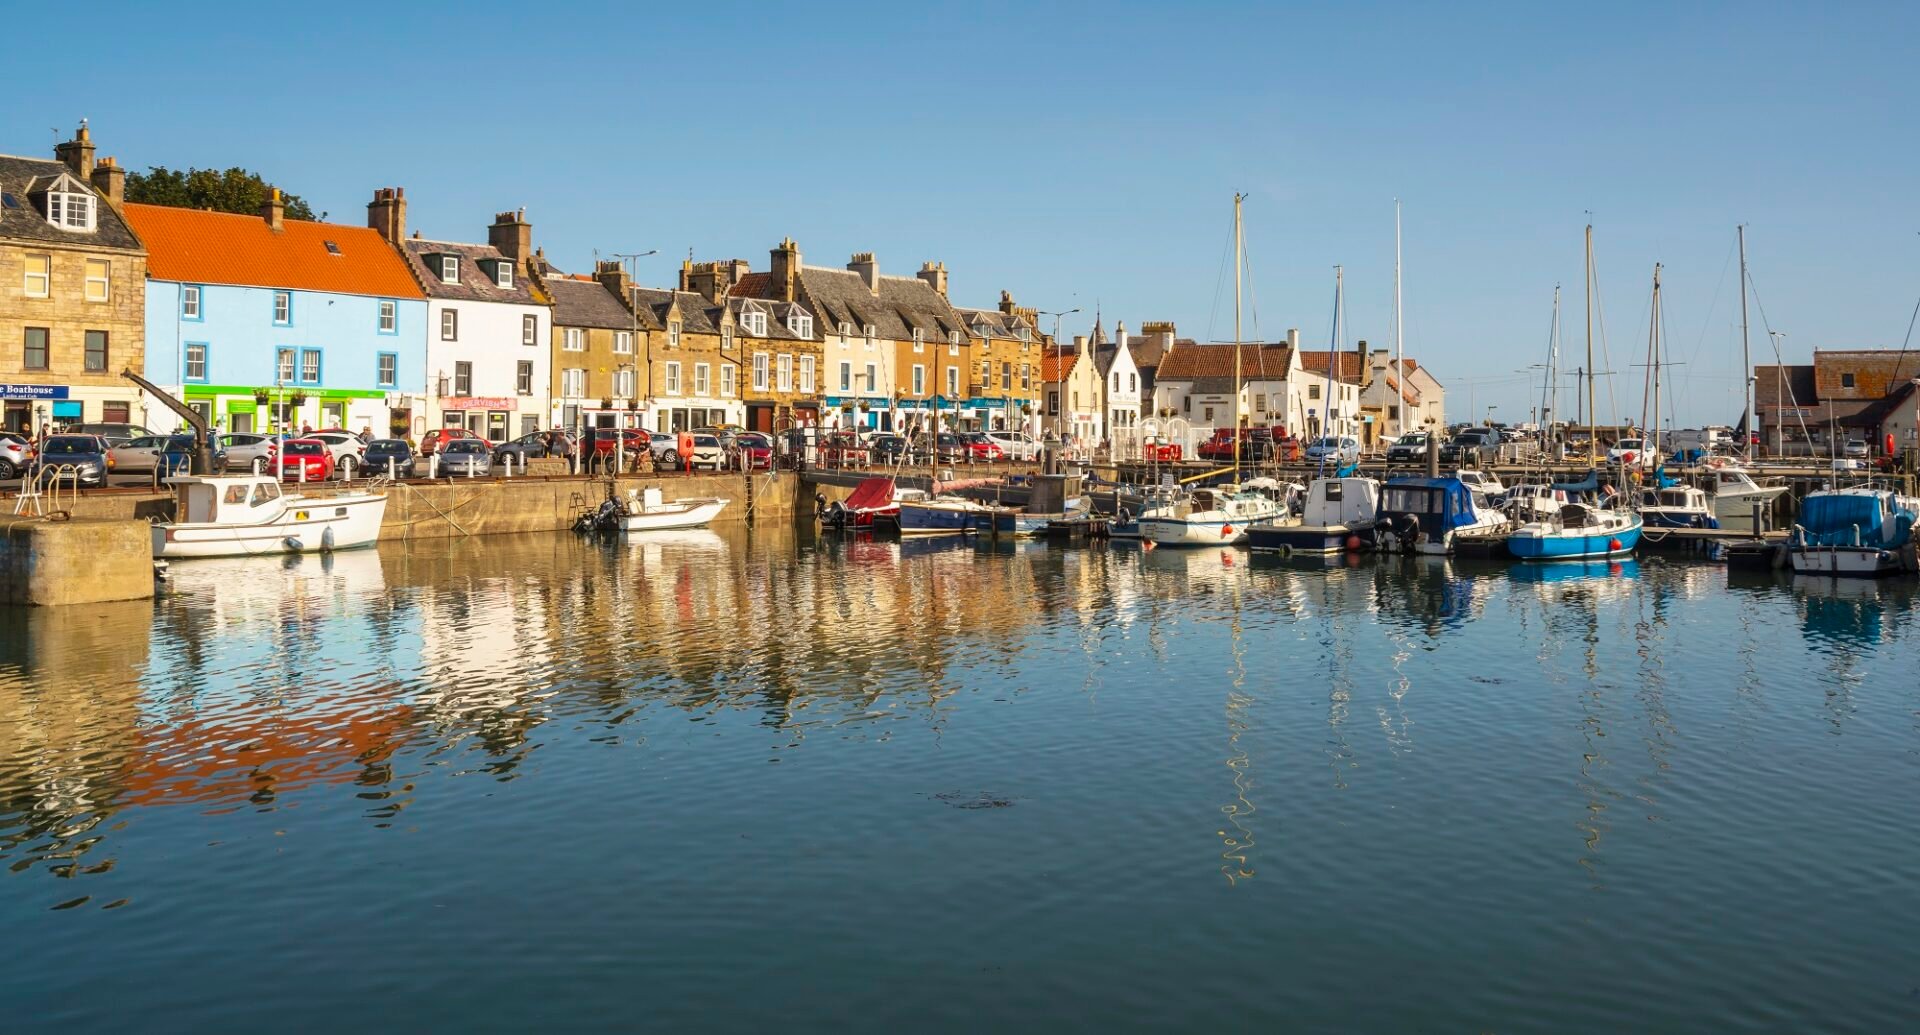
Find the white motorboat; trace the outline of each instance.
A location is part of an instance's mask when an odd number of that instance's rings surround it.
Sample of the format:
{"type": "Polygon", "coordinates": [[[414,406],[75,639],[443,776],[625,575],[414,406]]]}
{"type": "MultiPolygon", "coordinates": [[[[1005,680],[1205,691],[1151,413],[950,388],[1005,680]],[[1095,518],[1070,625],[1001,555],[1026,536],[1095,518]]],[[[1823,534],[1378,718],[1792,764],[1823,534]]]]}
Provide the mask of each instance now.
{"type": "Polygon", "coordinates": [[[1774,500],[1789,491],[1786,485],[1759,485],[1744,468],[1724,466],[1710,471],[1705,479],[1715,520],[1720,528],[1738,531],[1759,532],[1753,524],[1753,510],[1757,504],[1764,514],[1771,512],[1774,500]]]}
{"type": "Polygon", "coordinates": [[[176,491],[176,521],[155,523],[151,531],[155,558],[170,559],[331,551],[375,544],[379,537],[387,499],[384,494],[355,492],[319,497],[283,493],[279,481],[270,475],[174,477],[166,480],[176,491]]]}
{"type": "Polygon", "coordinates": [[[1559,514],[1560,508],[1571,501],[1567,491],[1556,488],[1550,483],[1516,485],[1506,490],[1501,508],[1515,524],[1524,524],[1531,521],[1552,519],[1559,514]]]}
{"type": "Polygon", "coordinates": [[[622,530],[629,532],[661,531],[704,527],[720,514],[731,501],[725,498],[691,498],[666,501],[659,487],[649,487],[642,490],[627,490],[624,513],[620,518],[622,530]]]}
{"type": "Polygon", "coordinates": [[[1362,477],[1331,477],[1315,479],[1309,487],[1299,520],[1253,527],[1248,534],[1248,543],[1251,550],[1289,553],[1327,554],[1343,552],[1371,542],[1379,508],[1379,482],[1362,477]]]}
{"type": "Polygon", "coordinates": [[[1457,470],[1455,475],[1468,489],[1473,495],[1476,505],[1484,509],[1495,510],[1499,509],[1497,501],[1507,490],[1494,473],[1470,468],[1457,470]]]}
{"type": "Polygon", "coordinates": [[[1862,487],[1812,492],[1802,502],[1801,513],[1792,530],[1788,555],[1794,573],[1876,578],[1902,569],[1901,553],[1913,542],[1914,525],[1920,521],[1920,499],[1899,495],[1889,490],[1862,487]]]}
{"type": "Polygon", "coordinates": [[[1204,488],[1194,490],[1167,507],[1141,515],[1138,522],[1141,538],[1160,546],[1216,546],[1244,542],[1250,528],[1278,523],[1286,517],[1285,506],[1269,496],[1258,492],[1241,492],[1226,488],[1204,488]]]}

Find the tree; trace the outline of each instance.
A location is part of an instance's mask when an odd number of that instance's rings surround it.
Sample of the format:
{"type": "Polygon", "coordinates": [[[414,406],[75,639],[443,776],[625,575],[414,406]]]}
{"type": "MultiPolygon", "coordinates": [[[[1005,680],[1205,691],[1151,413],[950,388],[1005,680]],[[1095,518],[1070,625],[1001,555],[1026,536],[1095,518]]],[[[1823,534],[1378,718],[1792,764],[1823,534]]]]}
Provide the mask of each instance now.
{"type": "MultiPolygon", "coordinates": [[[[236,167],[224,171],[190,168],[183,172],[153,165],[147,173],[129,173],[125,186],[126,201],[166,206],[213,210],[232,213],[257,214],[271,187],[256,173],[236,167]]],[[[312,221],[315,216],[308,204],[297,195],[282,191],[286,218],[312,221]]]]}

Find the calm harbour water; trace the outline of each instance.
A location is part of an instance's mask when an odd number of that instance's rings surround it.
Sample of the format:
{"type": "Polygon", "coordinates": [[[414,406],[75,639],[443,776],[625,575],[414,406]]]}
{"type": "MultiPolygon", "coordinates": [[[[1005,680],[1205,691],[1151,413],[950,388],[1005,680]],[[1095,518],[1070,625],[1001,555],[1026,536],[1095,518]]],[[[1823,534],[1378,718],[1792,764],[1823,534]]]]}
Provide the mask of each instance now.
{"type": "Polygon", "coordinates": [[[161,601],[49,611],[0,610],[0,925],[9,942],[0,1030],[137,1027],[143,1030],[619,1028],[1005,1030],[1911,1030],[1920,1020],[1920,887],[1912,804],[1920,778],[1920,656],[1913,585],[1797,581],[1675,561],[1532,569],[1427,560],[1302,565],[1224,553],[831,541],[768,530],[685,534],[599,547],[561,535],[402,545],[320,559],[184,563],[161,601]]]}

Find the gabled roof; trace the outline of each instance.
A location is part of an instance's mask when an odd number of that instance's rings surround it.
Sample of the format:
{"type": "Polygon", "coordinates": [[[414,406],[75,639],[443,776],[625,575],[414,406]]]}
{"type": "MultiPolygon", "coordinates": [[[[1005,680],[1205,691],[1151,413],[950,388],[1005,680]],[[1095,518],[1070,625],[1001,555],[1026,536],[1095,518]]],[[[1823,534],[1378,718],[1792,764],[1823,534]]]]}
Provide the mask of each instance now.
{"type": "Polygon", "coordinates": [[[541,304],[546,300],[535,295],[533,282],[515,266],[511,288],[499,288],[494,271],[495,264],[502,262],[514,267],[514,262],[490,244],[474,244],[410,238],[402,245],[408,259],[428,298],[529,305],[541,304]],[[443,280],[439,260],[440,256],[453,256],[457,261],[458,283],[448,283],[443,280]]]}
{"type": "Polygon", "coordinates": [[[124,207],[127,220],[149,249],[148,273],[154,279],[203,284],[221,284],[306,290],[396,298],[423,298],[423,294],[401,254],[373,229],[340,224],[287,220],[277,233],[259,216],[129,203],[124,207]]]}
{"type": "MultiPolygon", "coordinates": [[[[746,341],[784,340],[789,341],[801,340],[812,341],[813,337],[803,338],[789,330],[788,320],[796,311],[802,315],[811,315],[804,305],[769,299],[730,297],[726,301],[727,306],[733,310],[735,323],[740,338],[746,341]],[[745,331],[742,316],[751,307],[767,313],[767,335],[755,336],[745,331]]],[[[821,330],[816,323],[815,336],[822,334],[821,330]]]]}
{"type": "Polygon", "coordinates": [[[1061,382],[1070,373],[1078,354],[1072,347],[1057,346],[1046,349],[1042,357],[1041,370],[1041,379],[1043,383],[1061,382]]]}
{"type": "Polygon", "coordinates": [[[80,188],[95,197],[96,229],[91,232],[62,230],[50,224],[31,198],[35,193],[69,173],[62,162],[0,155],[0,189],[13,204],[0,204],[0,239],[41,242],[91,249],[141,250],[142,242],[125,220],[96,192],[83,183],[80,188]]]}
{"type": "Polygon", "coordinates": [[[1343,382],[1351,384],[1361,384],[1365,382],[1364,359],[1359,353],[1349,350],[1327,351],[1301,350],[1301,365],[1304,370],[1323,375],[1329,374],[1331,364],[1332,376],[1343,382]]]}
{"type": "Polygon", "coordinates": [[[871,323],[879,337],[897,341],[911,340],[913,330],[919,328],[927,340],[944,340],[950,332],[968,333],[967,327],[953,307],[930,285],[915,277],[879,276],[877,293],[869,290],[863,277],[852,271],[803,266],[799,272],[801,292],[811,303],[817,320],[832,327],[846,321],[858,330],[871,323]]]}
{"type": "Polygon", "coordinates": [[[1879,399],[1920,374],[1920,350],[1869,349],[1827,350],[1815,349],[1813,366],[1815,389],[1819,399],[1879,399]],[[1842,377],[1847,374],[1853,374],[1853,386],[1844,386],[1842,377]]]}
{"type": "MultiPolygon", "coordinates": [[[[633,315],[621,302],[616,293],[594,280],[569,277],[550,277],[545,284],[553,299],[552,321],[558,327],[593,327],[620,330],[633,329],[636,322],[633,315]]],[[[639,327],[646,328],[646,321],[639,321],[639,327]]]]}
{"type": "MultiPolygon", "coordinates": [[[[1193,380],[1209,377],[1234,378],[1235,345],[1210,343],[1191,345],[1182,345],[1163,357],[1156,370],[1156,381],[1162,383],[1193,380]]],[[[1292,349],[1285,344],[1249,343],[1239,346],[1241,380],[1284,380],[1291,367],[1292,349]]]]}
{"type": "Polygon", "coordinates": [[[633,291],[637,304],[652,315],[653,329],[664,329],[671,309],[677,300],[680,311],[683,333],[719,335],[722,309],[697,293],[674,290],[636,287],[633,291]]]}
{"type": "Polygon", "coordinates": [[[953,307],[954,311],[965,324],[969,334],[976,337],[1018,339],[1022,328],[1027,330],[1029,342],[1036,338],[1030,325],[1018,317],[993,309],[981,309],[953,307]]]}

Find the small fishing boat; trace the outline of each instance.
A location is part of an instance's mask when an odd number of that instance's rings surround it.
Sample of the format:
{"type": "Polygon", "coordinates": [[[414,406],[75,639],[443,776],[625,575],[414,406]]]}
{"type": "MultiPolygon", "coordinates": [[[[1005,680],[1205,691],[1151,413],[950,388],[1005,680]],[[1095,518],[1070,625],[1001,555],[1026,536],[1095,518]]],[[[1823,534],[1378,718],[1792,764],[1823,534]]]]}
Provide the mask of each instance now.
{"type": "Polygon", "coordinates": [[[1789,560],[1794,573],[1857,577],[1879,577],[1902,569],[1901,552],[1913,542],[1913,526],[1920,521],[1920,499],[1902,496],[1885,489],[1860,487],[1812,492],[1803,500],[1799,518],[1794,524],[1789,543],[1789,560]]]}
{"type": "Polygon", "coordinates": [[[1269,496],[1258,492],[1242,492],[1230,487],[1195,489],[1166,508],[1157,509],[1139,519],[1140,537],[1159,546],[1216,546],[1244,542],[1250,528],[1276,523],[1285,516],[1284,506],[1269,496]]]}
{"type": "Polygon", "coordinates": [[[1522,560],[1593,560],[1631,554],[1641,537],[1643,522],[1638,514],[1577,502],[1564,505],[1552,519],[1531,521],[1512,531],[1506,540],[1509,553],[1522,560]]]}
{"type": "Polygon", "coordinates": [[[1660,488],[1643,489],[1639,510],[1645,529],[1717,529],[1719,525],[1703,489],[1685,485],[1674,485],[1660,488]]]}
{"type": "Polygon", "coordinates": [[[1173,506],[1178,502],[1181,495],[1168,486],[1155,486],[1136,492],[1116,491],[1116,512],[1110,525],[1111,538],[1130,539],[1141,539],[1140,523],[1143,518],[1163,512],[1170,513],[1173,506]]]}
{"type": "Polygon", "coordinates": [[[170,559],[331,551],[371,545],[378,541],[387,500],[385,494],[354,492],[322,497],[283,493],[276,477],[259,475],[173,477],[165,480],[176,490],[176,520],[152,525],[153,556],[170,559]]]}
{"type": "Polygon", "coordinates": [[[1453,553],[1455,538],[1464,535],[1490,535],[1502,532],[1511,525],[1505,515],[1479,506],[1469,488],[1457,477],[1396,477],[1382,486],[1380,506],[1374,531],[1376,548],[1389,552],[1442,555],[1453,553]]]}
{"type": "Polygon", "coordinates": [[[1379,509],[1380,489],[1377,480],[1359,477],[1333,477],[1314,479],[1308,487],[1302,513],[1297,522],[1256,526],[1248,531],[1247,542],[1251,550],[1311,554],[1330,554],[1358,548],[1362,542],[1370,544],[1379,509]]]}
{"type": "Polygon", "coordinates": [[[1499,509],[1498,501],[1507,491],[1496,475],[1490,472],[1471,469],[1461,469],[1454,474],[1469,490],[1473,495],[1476,503],[1484,509],[1494,510],[1499,509]]]}
{"type": "Polygon", "coordinates": [[[899,502],[908,493],[923,495],[917,490],[898,490],[894,478],[881,476],[863,479],[846,499],[828,503],[822,495],[816,495],[816,513],[823,526],[837,528],[868,529],[878,521],[889,521],[897,515],[899,502]]]}
{"type": "Polygon", "coordinates": [[[643,490],[627,490],[624,512],[620,516],[620,529],[629,532],[658,531],[699,528],[709,524],[731,501],[725,498],[691,498],[665,501],[660,487],[648,487],[643,490]]]}
{"type": "Polygon", "coordinates": [[[1757,505],[1764,515],[1771,511],[1774,501],[1789,490],[1786,485],[1762,485],[1756,482],[1749,472],[1737,466],[1728,465],[1710,469],[1707,479],[1708,496],[1718,527],[1735,531],[1760,532],[1754,526],[1753,512],[1757,505]]]}
{"type": "Polygon", "coordinates": [[[1571,500],[1567,492],[1550,484],[1522,484],[1507,489],[1501,501],[1501,508],[1516,525],[1552,517],[1571,500]]]}
{"type": "Polygon", "coordinates": [[[982,529],[983,523],[991,523],[1003,509],[958,496],[942,495],[922,501],[903,501],[898,504],[897,519],[901,536],[913,536],[973,533],[982,529]]]}

